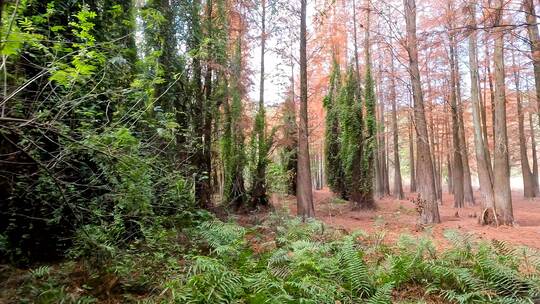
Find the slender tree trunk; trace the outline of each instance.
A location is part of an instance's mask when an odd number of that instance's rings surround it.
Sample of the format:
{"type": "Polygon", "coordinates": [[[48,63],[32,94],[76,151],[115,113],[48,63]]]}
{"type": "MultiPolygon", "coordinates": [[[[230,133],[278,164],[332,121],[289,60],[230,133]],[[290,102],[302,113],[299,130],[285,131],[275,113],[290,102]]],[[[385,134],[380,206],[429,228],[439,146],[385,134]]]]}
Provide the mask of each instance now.
{"type": "MultiPolygon", "coordinates": [[[[378,197],[384,197],[385,194],[384,189],[384,175],[383,160],[381,150],[382,140],[381,138],[382,136],[380,128],[377,128],[376,133],[376,148],[374,152],[375,183],[376,189],[376,193],[378,197]]],[[[381,120],[380,118],[381,112],[379,105],[376,109],[376,119],[379,124],[381,120]]]]}
{"type": "MultiPolygon", "coordinates": [[[[491,165],[489,162],[489,156],[486,155],[487,145],[486,138],[487,134],[482,131],[482,124],[479,85],[479,74],[477,48],[477,34],[475,30],[472,30],[469,36],[468,43],[470,73],[471,77],[471,105],[473,117],[474,138],[475,144],[475,151],[480,189],[483,198],[482,203],[483,210],[490,210],[494,211],[494,197],[493,184],[490,173],[491,169],[491,165]]],[[[469,3],[469,25],[471,29],[476,28],[476,1],[474,0],[469,3]]],[[[480,224],[489,224],[483,213],[480,219],[480,224]]]]}
{"type": "MultiPolygon", "coordinates": [[[[430,144],[430,151],[432,159],[432,164],[435,181],[435,188],[437,197],[437,201],[442,202],[442,191],[443,190],[438,187],[438,183],[436,181],[437,176],[436,163],[435,145],[434,126],[435,125],[434,121],[433,104],[431,104],[430,110],[429,137],[431,141],[430,144]]],[[[428,80],[428,90],[431,91],[430,88],[429,84],[430,82],[428,80]]]]}
{"type": "Polygon", "coordinates": [[[518,120],[518,131],[520,154],[520,159],[523,183],[523,193],[525,198],[531,198],[535,196],[534,178],[530,168],[528,159],[527,150],[527,146],[525,137],[524,122],[524,116],[521,96],[520,83],[520,77],[517,65],[516,65],[514,52],[512,52],[513,73],[516,90],[516,101],[518,120]]]}
{"type": "MultiPolygon", "coordinates": [[[[198,170],[195,182],[195,196],[200,206],[204,208],[208,208],[211,202],[210,187],[210,180],[209,171],[207,171],[206,154],[205,150],[206,146],[204,141],[205,135],[204,127],[205,114],[208,106],[205,98],[202,81],[202,66],[200,58],[194,58],[193,63],[193,84],[196,103],[197,113],[198,118],[195,122],[195,131],[198,137],[201,139],[200,146],[196,152],[194,158],[194,165],[198,170]]],[[[202,41],[202,33],[199,15],[201,10],[201,0],[194,0],[192,4],[193,28],[193,35],[192,48],[197,49],[201,47],[202,41]]]]}
{"type": "Polygon", "coordinates": [[[357,76],[358,90],[358,95],[361,96],[361,80],[360,73],[359,60],[358,49],[357,28],[357,15],[356,0],[352,0],[353,9],[353,29],[354,51],[354,55],[355,67],[357,76]]]}
{"type": "MultiPolygon", "coordinates": [[[[203,133],[203,152],[202,150],[203,166],[200,168],[209,176],[203,182],[204,186],[203,187],[211,204],[211,202],[213,191],[210,175],[212,171],[212,159],[211,155],[212,149],[212,128],[214,96],[213,95],[214,86],[213,79],[214,71],[212,67],[212,63],[207,62],[204,84],[205,96],[205,101],[203,133]]],[[[213,14],[213,1],[207,1],[206,13],[207,25],[206,33],[210,37],[214,36],[213,22],[212,18],[213,14]]],[[[212,46],[208,47],[212,49],[212,46]]]]}
{"type": "Polygon", "coordinates": [[[254,177],[251,196],[252,196],[252,207],[263,206],[268,205],[268,200],[266,188],[266,172],[268,144],[268,139],[266,133],[265,108],[264,103],[265,79],[265,64],[266,42],[266,0],[261,0],[261,7],[262,11],[261,16],[261,47],[260,70],[259,101],[255,130],[257,141],[257,154],[256,171],[254,177]]]}
{"type": "MultiPolygon", "coordinates": [[[[494,95],[492,81],[490,66],[490,60],[488,38],[488,34],[486,31],[485,36],[486,36],[484,42],[485,46],[485,62],[486,72],[485,70],[484,93],[483,106],[481,107],[481,111],[483,114],[483,127],[485,150],[486,159],[489,169],[490,179],[493,183],[493,169],[492,154],[489,149],[494,145],[490,145],[487,121],[487,112],[486,107],[488,103],[486,94],[489,90],[489,95],[491,109],[493,109],[494,101],[494,95]],[[488,91],[487,88],[490,87],[488,91]]],[[[493,111],[491,111],[492,118],[491,120],[493,124],[493,111]]],[[[492,135],[492,144],[493,142],[493,133],[492,135]]],[[[493,128],[490,129],[493,130],[493,128]]]]}
{"type": "Polygon", "coordinates": [[[415,122],[417,137],[417,157],[418,161],[417,165],[418,188],[420,196],[421,212],[421,222],[425,224],[432,223],[439,223],[440,219],[436,197],[434,181],[434,177],[429,144],[422,89],[419,69],[418,64],[418,56],[416,30],[416,7],[415,0],[404,0],[407,38],[407,49],[409,60],[409,69],[413,90],[414,108],[415,122]]]}
{"type": "Polygon", "coordinates": [[[460,72],[458,59],[457,50],[454,50],[455,75],[456,77],[455,84],[456,82],[456,94],[458,109],[459,136],[460,148],[460,153],[462,160],[463,169],[464,195],[464,202],[471,206],[475,204],[473,191],[472,186],[471,174],[470,170],[468,152],[468,145],[467,140],[465,134],[465,127],[463,115],[463,108],[464,108],[461,96],[461,76],[460,72]]]}
{"type": "Polygon", "coordinates": [[[486,65],[488,81],[489,85],[490,99],[491,105],[490,110],[491,108],[491,115],[492,121],[491,130],[492,136],[493,142],[492,140],[493,145],[492,145],[494,148],[495,130],[495,91],[493,81],[493,75],[491,69],[491,64],[489,60],[490,56],[489,51],[489,43],[488,45],[486,41],[486,46],[485,44],[486,50],[486,65]]]}
{"type": "Polygon", "coordinates": [[[523,0],[523,7],[526,13],[527,28],[530,44],[531,53],[531,57],[533,62],[533,66],[535,85],[535,89],[537,105],[537,110],[540,116],[540,40],[539,31],[537,23],[537,19],[535,9],[535,5],[533,0],[523,0]]]}
{"type": "Polygon", "coordinates": [[[533,121],[533,116],[531,112],[529,112],[529,118],[530,136],[531,140],[532,158],[532,164],[533,180],[535,191],[535,195],[536,197],[540,197],[540,188],[538,176],[539,172],[538,171],[538,161],[536,147],[536,138],[534,126],[533,121]]]}
{"type": "MultiPolygon", "coordinates": [[[[297,173],[298,165],[297,167],[298,157],[298,131],[296,109],[295,77],[295,73],[294,66],[295,62],[293,50],[295,48],[291,47],[290,59],[291,69],[291,81],[290,112],[290,116],[288,120],[288,125],[290,129],[287,133],[290,136],[291,140],[289,144],[290,148],[288,158],[288,164],[287,168],[289,173],[288,192],[289,195],[296,195],[297,187],[297,173]]],[[[292,34],[291,36],[291,46],[293,45],[292,34]]]]}
{"type": "Polygon", "coordinates": [[[444,130],[445,135],[445,139],[444,139],[446,146],[445,152],[446,152],[447,177],[447,182],[448,192],[451,194],[455,193],[454,192],[453,180],[452,165],[452,159],[451,152],[453,148],[450,142],[449,127],[449,123],[447,118],[445,118],[445,124],[444,122],[445,132],[444,130]]]}
{"type": "MultiPolygon", "coordinates": [[[[479,95],[480,105],[480,112],[482,125],[481,126],[484,140],[486,140],[486,142],[488,138],[487,127],[487,116],[486,109],[487,89],[486,85],[487,81],[487,74],[485,74],[483,78],[482,82],[484,86],[483,87],[478,84],[478,88],[483,90],[481,91],[479,95]]],[[[488,144],[489,143],[485,142],[486,147],[487,149],[488,144]]]]}
{"type": "Polygon", "coordinates": [[[416,192],[416,173],[415,168],[416,162],[415,164],[414,135],[414,128],[412,115],[410,116],[409,127],[409,155],[410,177],[410,192],[416,192]]]}
{"type": "Polygon", "coordinates": [[[386,145],[386,134],[385,125],[384,108],[384,104],[381,100],[379,103],[380,114],[379,118],[380,140],[380,144],[378,148],[380,155],[379,159],[380,163],[380,175],[382,187],[381,195],[384,196],[390,195],[388,176],[387,156],[386,145]]]}
{"type": "Polygon", "coordinates": [[[391,77],[390,98],[392,102],[392,117],[393,133],[394,167],[394,182],[393,193],[394,197],[401,200],[404,199],[404,194],[403,190],[401,173],[400,166],[399,148],[398,127],[396,94],[396,90],[394,62],[393,54],[390,52],[391,66],[391,77]]]}
{"type": "Polygon", "coordinates": [[[454,194],[454,183],[453,174],[452,167],[453,169],[452,162],[450,155],[448,153],[447,158],[447,183],[448,191],[450,194],[454,194]]]}
{"type": "Polygon", "coordinates": [[[308,128],[308,110],[307,63],[307,41],[306,18],[306,12],[307,0],[301,0],[301,13],[300,36],[300,87],[301,95],[299,117],[300,118],[298,131],[299,135],[298,142],[299,149],[298,154],[297,209],[297,214],[304,219],[315,216],[313,201],[311,182],[310,158],[309,151],[308,128]]]}
{"type": "Polygon", "coordinates": [[[459,135],[459,111],[457,103],[456,90],[456,78],[457,80],[455,64],[456,65],[454,53],[455,51],[455,39],[452,33],[450,36],[450,45],[449,43],[450,53],[449,58],[451,71],[450,82],[450,104],[452,116],[452,137],[453,147],[452,151],[453,165],[452,170],[454,197],[454,208],[460,208],[464,207],[464,181],[463,166],[461,154],[459,135]]]}
{"type": "Polygon", "coordinates": [[[441,131],[440,133],[441,128],[440,124],[437,124],[437,138],[438,136],[437,145],[437,149],[436,149],[438,157],[437,156],[436,182],[438,186],[437,186],[440,192],[439,195],[441,199],[441,204],[442,202],[442,151],[442,140],[441,131]]]}
{"type": "Polygon", "coordinates": [[[504,0],[496,0],[495,14],[494,19],[494,28],[495,44],[493,58],[495,69],[494,73],[495,103],[495,123],[494,132],[495,130],[494,166],[493,173],[494,177],[495,201],[496,210],[498,214],[499,224],[512,225],[514,220],[513,217],[512,202],[510,184],[510,176],[508,146],[506,119],[505,71],[504,70],[504,29],[500,28],[503,10],[504,0]]]}
{"type": "MultiPolygon", "coordinates": [[[[533,0],[524,0],[524,7],[527,14],[526,18],[528,25],[527,29],[529,38],[534,72],[536,100],[537,104],[537,111],[540,119],[540,39],[535,8],[533,0]]],[[[532,145],[533,151],[533,170],[535,193],[536,196],[540,196],[540,190],[538,178],[538,162],[536,152],[536,145],[534,129],[532,122],[532,116],[530,116],[532,145]]]]}

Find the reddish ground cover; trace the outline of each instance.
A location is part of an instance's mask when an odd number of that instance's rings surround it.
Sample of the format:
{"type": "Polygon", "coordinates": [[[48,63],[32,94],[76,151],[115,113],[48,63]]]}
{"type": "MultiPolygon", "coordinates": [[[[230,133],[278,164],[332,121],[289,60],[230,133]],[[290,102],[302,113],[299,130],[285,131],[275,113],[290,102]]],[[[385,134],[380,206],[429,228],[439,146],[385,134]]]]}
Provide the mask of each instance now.
{"type": "MultiPolygon", "coordinates": [[[[399,235],[405,233],[415,235],[431,235],[437,242],[437,246],[445,247],[443,232],[448,229],[453,229],[466,233],[471,233],[477,238],[486,240],[497,239],[516,245],[523,245],[534,248],[540,249],[540,199],[524,199],[521,193],[513,192],[513,198],[514,216],[517,224],[513,227],[502,226],[498,227],[482,226],[478,224],[478,217],[481,211],[479,206],[468,207],[461,209],[454,208],[452,195],[445,193],[443,197],[443,202],[439,206],[442,223],[437,225],[422,227],[417,224],[417,215],[413,204],[409,199],[403,200],[398,200],[388,197],[377,200],[378,210],[369,210],[353,211],[348,203],[334,199],[334,195],[326,189],[314,191],[314,199],[317,218],[336,228],[351,231],[360,229],[369,233],[380,232],[385,233],[385,240],[392,241],[397,239],[399,235]]],[[[288,206],[291,212],[295,213],[296,203],[293,198],[281,198],[274,196],[274,204],[288,206]]],[[[411,199],[416,195],[409,193],[405,196],[411,199]]]]}

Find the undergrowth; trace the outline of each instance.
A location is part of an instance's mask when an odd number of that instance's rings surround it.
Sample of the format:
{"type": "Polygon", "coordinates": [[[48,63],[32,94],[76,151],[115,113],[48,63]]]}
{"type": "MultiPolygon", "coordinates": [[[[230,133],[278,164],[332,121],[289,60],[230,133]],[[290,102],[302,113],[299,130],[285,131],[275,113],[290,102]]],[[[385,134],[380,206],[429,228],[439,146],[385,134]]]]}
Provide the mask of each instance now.
{"type": "Polygon", "coordinates": [[[18,303],[96,303],[104,301],[118,303],[372,303],[532,303],[540,297],[540,253],[531,249],[513,247],[499,241],[476,241],[473,236],[450,230],[444,234],[450,246],[443,251],[435,250],[435,244],[427,237],[401,236],[396,243],[384,242],[384,233],[369,235],[362,232],[347,234],[329,227],[318,221],[304,222],[275,212],[259,225],[243,228],[233,221],[224,222],[209,216],[187,229],[176,229],[173,224],[168,229],[158,228],[145,231],[145,241],[132,244],[129,248],[115,248],[107,255],[79,257],[80,262],[69,262],[52,266],[40,266],[26,272],[14,271],[5,282],[0,297],[18,303]]]}

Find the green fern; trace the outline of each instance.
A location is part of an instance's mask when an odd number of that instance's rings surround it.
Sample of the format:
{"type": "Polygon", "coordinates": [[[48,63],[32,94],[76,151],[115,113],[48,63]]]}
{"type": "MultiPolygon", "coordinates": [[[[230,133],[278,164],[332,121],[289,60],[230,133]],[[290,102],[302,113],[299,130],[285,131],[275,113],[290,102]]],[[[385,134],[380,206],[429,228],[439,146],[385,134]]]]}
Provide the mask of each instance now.
{"type": "Polygon", "coordinates": [[[371,295],[373,290],[371,282],[369,278],[370,276],[366,265],[359,254],[359,253],[354,247],[353,240],[349,238],[342,244],[342,248],[340,254],[340,258],[343,268],[342,274],[349,285],[351,293],[360,297],[365,297],[371,295]]]}
{"type": "Polygon", "coordinates": [[[391,304],[392,302],[392,297],[393,283],[387,283],[377,289],[375,293],[367,302],[367,304],[391,304]]]}
{"type": "Polygon", "coordinates": [[[49,275],[51,271],[51,267],[46,265],[44,265],[30,271],[31,274],[34,279],[40,279],[49,275]]]}

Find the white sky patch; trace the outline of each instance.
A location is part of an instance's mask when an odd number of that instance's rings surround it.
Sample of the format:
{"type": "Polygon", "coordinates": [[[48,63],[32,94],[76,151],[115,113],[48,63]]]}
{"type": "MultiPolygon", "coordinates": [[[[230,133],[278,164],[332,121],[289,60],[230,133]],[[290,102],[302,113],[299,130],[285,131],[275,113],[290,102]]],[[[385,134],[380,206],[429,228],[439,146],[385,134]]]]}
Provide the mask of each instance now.
{"type": "MultiPolygon", "coordinates": [[[[276,33],[267,38],[266,44],[265,65],[265,91],[264,93],[265,105],[275,105],[283,102],[290,83],[291,68],[290,59],[285,58],[273,51],[283,39],[291,40],[291,37],[287,37],[284,33],[276,33]]],[[[258,102],[260,91],[260,70],[261,50],[259,41],[254,41],[253,46],[250,50],[248,63],[252,70],[251,80],[253,84],[250,88],[248,95],[249,99],[253,102],[258,102]]],[[[308,37],[313,28],[312,22],[315,11],[314,4],[308,1],[307,10],[307,25],[308,37]]],[[[299,46],[300,42],[298,39],[293,47],[295,48],[295,57],[299,58],[299,46]]],[[[298,77],[299,69],[298,64],[295,63],[294,69],[295,79],[298,77]]],[[[296,23],[293,26],[300,28],[300,19],[291,21],[296,23]]],[[[255,37],[259,37],[261,32],[252,32],[251,35],[255,37]]],[[[254,27],[252,31],[259,31],[259,27],[254,27]]],[[[309,48],[309,40],[308,42],[308,50],[309,48]]]]}

